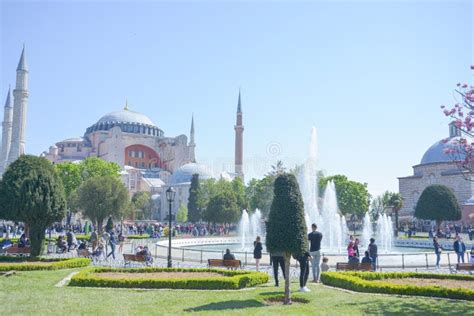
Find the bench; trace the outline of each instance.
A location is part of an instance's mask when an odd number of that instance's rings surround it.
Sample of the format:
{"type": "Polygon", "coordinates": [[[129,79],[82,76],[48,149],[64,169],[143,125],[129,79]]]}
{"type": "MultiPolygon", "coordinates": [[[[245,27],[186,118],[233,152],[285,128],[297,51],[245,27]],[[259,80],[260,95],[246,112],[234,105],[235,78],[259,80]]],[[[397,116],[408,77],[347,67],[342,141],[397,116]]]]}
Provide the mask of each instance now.
{"type": "Polygon", "coordinates": [[[232,260],[214,259],[208,259],[208,267],[224,267],[232,269],[242,268],[241,261],[239,260],[232,260]]]}
{"type": "Polygon", "coordinates": [[[456,266],[456,271],[474,271],[474,263],[458,263],[456,266]]]}
{"type": "Polygon", "coordinates": [[[356,271],[371,271],[372,269],[372,264],[370,263],[344,263],[338,262],[336,265],[336,270],[338,271],[342,270],[343,271],[349,271],[347,270],[356,271]]]}
{"type": "Polygon", "coordinates": [[[145,255],[126,254],[123,254],[125,264],[124,265],[124,266],[131,265],[132,262],[138,262],[146,264],[148,263],[147,259],[145,255]]]}
{"type": "Polygon", "coordinates": [[[78,257],[91,258],[92,256],[92,255],[88,249],[80,249],[78,250],[77,251],[78,257]]]}
{"type": "Polygon", "coordinates": [[[31,251],[30,247],[18,247],[18,245],[14,245],[5,249],[5,254],[20,255],[29,255],[31,251]]]}

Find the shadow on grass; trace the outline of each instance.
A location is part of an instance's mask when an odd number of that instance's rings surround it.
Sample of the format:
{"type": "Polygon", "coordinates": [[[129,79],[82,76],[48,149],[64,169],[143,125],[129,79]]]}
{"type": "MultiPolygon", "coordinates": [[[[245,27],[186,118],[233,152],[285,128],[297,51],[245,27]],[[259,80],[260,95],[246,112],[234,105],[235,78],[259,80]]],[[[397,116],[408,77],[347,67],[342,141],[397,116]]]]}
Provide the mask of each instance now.
{"type": "Polygon", "coordinates": [[[229,300],[231,301],[226,301],[211,303],[204,305],[196,307],[185,309],[184,311],[188,312],[209,311],[219,311],[231,309],[239,309],[255,307],[262,307],[266,305],[257,300],[229,300]]]}
{"type": "Polygon", "coordinates": [[[361,309],[365,314],[390,315],[468,315],[473,312],[474,302],[460,301],[453,301],[441,299],[428,298],[411,298],[403,297],[403,300],[397,301],[389,299],[382,299],[375,301],[371,301],[347,303],[341,303],[341,305],[350,306],[348,307],[354,306],[354,309],[361,309]]]}

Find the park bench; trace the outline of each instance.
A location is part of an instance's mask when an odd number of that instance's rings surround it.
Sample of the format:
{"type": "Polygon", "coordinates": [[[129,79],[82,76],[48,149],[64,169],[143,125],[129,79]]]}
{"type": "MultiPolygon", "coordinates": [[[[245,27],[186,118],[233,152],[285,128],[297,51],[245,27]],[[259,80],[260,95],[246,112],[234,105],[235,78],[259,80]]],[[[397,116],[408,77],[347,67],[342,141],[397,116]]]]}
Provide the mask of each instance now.
{"type": "Polygon", "coordinates": [[[126,254],[123,254],[124,260],[124,266],[130,266],[132,262],[137,262],[145,264],[147,264],[147,259],[145,255],[126,254]]]}
{"type": "Polygon", "coordinates": [[[5,254],[18,255],[22,256],[23,255],[29,255],[31,251],[30,247],[21,247],[21,248],[16,244],[12,246],[5,249],[5,254]]]}
{"type": "Polygon", "coordinates": [[[232,260],[214,259],[208,259],[208,267],[223,267],[233,269],[242,268],[241,261],[239,260],[232,260]]]}
{"type": "Polygon", "coordinates": [[[77,251],[78,257],[91,258],[92,256],[92,255],[88,249],[80,249],[78,250],[77,251]]]}
{"type": "Polygon", "coordinates": [[[345,271],[349,270],[356,271],[371,271],[372,269],[372,264],[370,263],[346,263],[338,262],[336,265],[336,270],[338,271],[342,270],[345,271]]]}
{"type": "Polygon", "coordinates": [[[456,266],[456,271],[474,271],[474,263],[458,263],[456,266]]]}

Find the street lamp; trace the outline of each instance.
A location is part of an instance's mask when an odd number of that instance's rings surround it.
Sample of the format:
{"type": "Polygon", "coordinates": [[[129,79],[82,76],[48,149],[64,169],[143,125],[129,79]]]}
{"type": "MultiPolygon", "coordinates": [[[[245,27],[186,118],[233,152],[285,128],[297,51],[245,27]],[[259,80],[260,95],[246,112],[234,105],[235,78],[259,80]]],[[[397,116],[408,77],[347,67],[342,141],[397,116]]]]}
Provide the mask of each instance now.
{"type": "Polygon", "coordinates": [[[169,239],[168,252],[168,263],[167,267],[170,268],[172,267],[171,246],[172,225],[172,202],[173,202],[175,198],[176,192],[174,188],[170,186],[166,191],[166,196],[167,200],[169,203],[169,226],[168,235],[169,239]]]}

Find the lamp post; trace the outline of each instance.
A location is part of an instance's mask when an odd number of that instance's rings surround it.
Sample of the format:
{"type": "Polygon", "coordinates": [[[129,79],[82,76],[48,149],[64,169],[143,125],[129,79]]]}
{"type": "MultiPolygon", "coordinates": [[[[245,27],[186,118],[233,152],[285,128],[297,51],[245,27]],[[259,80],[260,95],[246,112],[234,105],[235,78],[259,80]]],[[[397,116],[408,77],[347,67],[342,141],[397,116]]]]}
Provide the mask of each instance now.
{"type": "Polygon", "coordinates": [[[167,267],[170,268],[172,267],[171,246],[172,225],[172,203],[174,200],[176,193],[175,189],[173,187],[169,187],[166,191],[166,196],[167,200],[169,203],[169,226],[168,235],[169,239],[168,252],[168,262],[167,267]]]}

